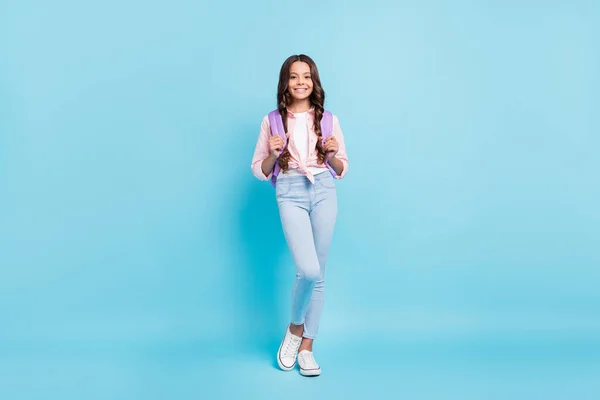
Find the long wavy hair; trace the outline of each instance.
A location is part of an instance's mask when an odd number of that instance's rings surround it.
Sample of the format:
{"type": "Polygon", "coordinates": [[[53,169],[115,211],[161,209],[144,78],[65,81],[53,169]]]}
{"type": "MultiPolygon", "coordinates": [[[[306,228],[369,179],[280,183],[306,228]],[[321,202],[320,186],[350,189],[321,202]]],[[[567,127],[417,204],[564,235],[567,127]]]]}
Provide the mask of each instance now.
{"type": "MultiPolygon", "coordinates": [[[[309,65],[313,87],[309,100],[315,111],[314,126],[314,131],[318,137],[316,148],[318,153],[317,158],[319,164],[324,164],[326,155],[322,145],[321,121],[323,116],[325,97],[325,93],[322,87],[317,67],[314,61],[307,55],[301,54],[291,56],[284,62],[281,68],[280,73],[277,94],[277,103],[279,112],[282,118],[284,127],[286,133],[288,131],[287,122],[287,106],[291,104],[293,100],[289,90],[290,70],[293,63],[298,61],[303,62],[309,65]]],[[[290,157],[288,146],[290,142],[281,153],[278,163],[282,171],[287,171],[290,157]]]]}

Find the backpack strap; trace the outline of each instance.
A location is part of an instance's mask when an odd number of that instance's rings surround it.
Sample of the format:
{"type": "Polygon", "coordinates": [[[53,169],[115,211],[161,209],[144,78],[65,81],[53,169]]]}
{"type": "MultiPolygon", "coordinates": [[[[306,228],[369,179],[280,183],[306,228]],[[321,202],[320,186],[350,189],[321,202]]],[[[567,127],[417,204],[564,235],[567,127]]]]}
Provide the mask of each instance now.
{"type": "MultiPolygon", "coordinates": [[[[327,138],[333,134],[333,116],[331,112],[324,110],[323,116],[321,121],[322,139],[322,144],[324,145],[327,138]]],[[[325,163],[331,174],[335,177],[337,175],[333,169],[327,160],[325,163]]]]}
{"type": "MultiPolygon", "coordinates": [[[[287,144],[287,140],[283,123],[281,116],[278,109],[269,112],[268,117],[272,136],[276,135],[280,135],[283,139],[284,143],[284,149],[287,144]]],[[[278,161],[275,164],[274,169],[272,174],[271,183],[274,188],[276,184],[277,175],[280,173],[280,167],[278,161]]]]}
{"type": "Polygon", "coordinates": [[[268,115],[271,131],[271,135],[280,135],[284,140],[284,146],[286,142],[286,137],[282,119],[279,110],[272,110],[268,115]]]}
{"type": "Polygon", "coordinates": [[[333,117],[332,113],[326,110],[324,110],[323,116],[321,120],[322,142],[324,144],[326,139],[332,135],[333,131],[333,117]]]}

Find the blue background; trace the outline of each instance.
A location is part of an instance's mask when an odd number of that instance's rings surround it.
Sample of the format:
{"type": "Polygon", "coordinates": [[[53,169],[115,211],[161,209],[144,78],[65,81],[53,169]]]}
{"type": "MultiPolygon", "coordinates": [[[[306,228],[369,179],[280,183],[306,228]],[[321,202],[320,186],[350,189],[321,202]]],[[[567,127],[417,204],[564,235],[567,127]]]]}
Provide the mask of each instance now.
{"type": "Polygon", "coordinates": [[[148,1],[26,1],[3,2],[0,10],[0,397],[4,399],[154,399],[289,398],[390,398],[433,399],[597,398],[600,394],[600,182],[600,46],[600,7],[594,1],[489,1],[327,1],[319,4],[269,1],[238,2],[148,1]],[[341,119],[351,163],[347,177],[338,183],[339,217],[329,263],[327,300],[315,353],[325,372],[311,380],[275,369],[274,356],[286,325],[294,267],[283,239],[272,188],[251,176],[250,163],[262,117],[274,108],[279,67],[290,54],[307,53],[317,61],[327,96],[325,105],[341,119]]]}

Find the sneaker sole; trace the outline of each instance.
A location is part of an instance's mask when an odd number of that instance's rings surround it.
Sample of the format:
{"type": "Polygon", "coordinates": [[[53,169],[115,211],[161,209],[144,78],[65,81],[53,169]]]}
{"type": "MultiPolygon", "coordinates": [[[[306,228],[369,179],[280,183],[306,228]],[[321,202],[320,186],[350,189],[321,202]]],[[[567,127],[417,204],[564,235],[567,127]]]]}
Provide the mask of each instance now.
{"type": "Polygon", "coordinates": [[[283,340],[282,343],[280,345],[277,355],[277,361],[279,368],[285,371],[289,371],[293,370],[296,364],[296,361],[291,367],[287,367],[283,365],[280,359],[281,348],[283,344],[283,340]]]}
{"type": "Polygon", "coordinates": [[[305,370],[301,368],[300,369],[300,374],[304,376],[317,376],[321,374],[321,370],[320,368],[316,370],[305,370]]]}

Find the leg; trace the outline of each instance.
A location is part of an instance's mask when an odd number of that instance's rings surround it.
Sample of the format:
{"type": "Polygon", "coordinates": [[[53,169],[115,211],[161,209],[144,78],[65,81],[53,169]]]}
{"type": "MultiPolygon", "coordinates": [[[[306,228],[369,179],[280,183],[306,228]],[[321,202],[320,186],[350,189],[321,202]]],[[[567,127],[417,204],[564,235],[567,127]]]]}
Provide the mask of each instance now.
{"type": "Polygon", "coordinates": [[[310,218],[308,210],[300,205],[293,202],[282,202],[279,206],[282,225],[285,237],[293,258],[296,265],[296,279],[293,286],[292,297],[292,324],[297,325],[303,325],[314,287],[320,275],[320,268],[314,241],[310,218]]]}
{"type": "Polygon", "coordinates": [[[324,303],[325,289],[325,276],[326,264],[330,246],[332,240],[337,214],[337,199],[335,189],[321,187],[318,190],[318,201],[310,213],[310,217],[315,249],[319,264],[319,276],[315,283],[306,315],[303,337],[305,338],[301,346],[301,350],[306,349],[312,351],[312,341],[317,335],[323,307],[324,303]]]}

